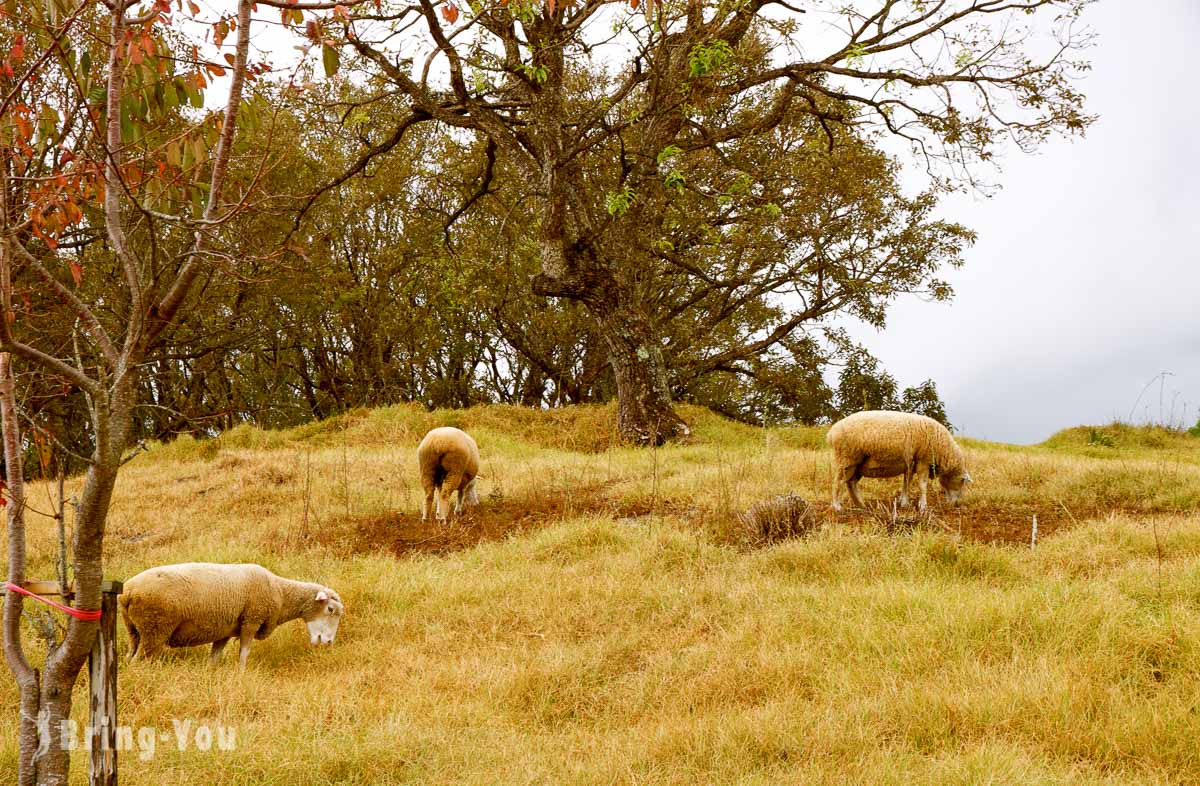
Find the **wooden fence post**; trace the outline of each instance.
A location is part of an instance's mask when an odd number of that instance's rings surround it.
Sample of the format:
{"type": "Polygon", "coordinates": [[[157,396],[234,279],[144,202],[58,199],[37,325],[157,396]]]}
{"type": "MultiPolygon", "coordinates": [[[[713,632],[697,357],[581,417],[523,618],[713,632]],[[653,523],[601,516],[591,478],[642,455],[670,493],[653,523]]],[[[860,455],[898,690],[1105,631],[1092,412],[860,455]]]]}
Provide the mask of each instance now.
{"type": "Polygon", "coordinates": [[[89,726],[88,731],[90,742],[89,773],[89,786],[117,786],[117,667],[116,634],[117,597],[123,590],[122,582],[106,581],[102,585],[102,615],[99,622],[99,631],[89,658],[90,698],[89,726]]]}

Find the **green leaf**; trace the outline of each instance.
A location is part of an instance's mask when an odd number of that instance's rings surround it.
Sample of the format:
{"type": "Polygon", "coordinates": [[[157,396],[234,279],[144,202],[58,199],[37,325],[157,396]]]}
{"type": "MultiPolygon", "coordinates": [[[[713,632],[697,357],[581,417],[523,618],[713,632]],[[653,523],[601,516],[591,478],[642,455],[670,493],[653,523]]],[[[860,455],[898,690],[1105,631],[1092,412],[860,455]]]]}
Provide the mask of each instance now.
{"type": "Polygon", "coordinates": [[[162,85],[162,102],[165,109],[168,112],[176,108],[179,104],[179,98],[175,88],[175,84],[174,80],[167,80],[162,85]]]}
{"type": "Polygon", "coordinates": [[[861,65],[867,53],[866,48],[860,43],[856,42],[847,48],[845,58],[848,66],[852,68],[856,68],[861,65]]]}
{"type": "Polygon", "coordinates": [[[606,196],[606,209],[609,214],[615,216],[620,216],[625,214],[633,203],[636,197],[635,193],[631,187],[627,186],[619,192],[609,192],[606,196]]]}
{"type": "Polygon", "coordinates": [[[326,45],[322,45],[322,60],[326,77],[332,77],[338,70],[340,62],[340,54],[337,48],[326,45]]]}
{"type": "Polygon", "coordinates": [[[696,78],[710,75],[720,70],[733,55],[733,50],[729,43],[721,39],[711,41],[698,44],[692,48],[688,55],[689,70],[692,77],[696,78]]]}
{"type": "Polygon", "coordinates": [[[670,144],[657,154],[656,161],[659,166],[666,161],[682,152],[678,145],[670,144]]]}
{"type": "Polygon", "coordinates": [[[181,151],[181,168],[186,171],[192,167],[196,160],[193,146],[189,143],[185,141],[180,145],[181,151]]]}
{"type": "Polygon", "coordinates": [[[127,100],[121,102],[120,115],[120,126],[122,141],[127,142],[133,141],[135,136],[132,118],[132,112],[130,106],[130,102],[127,100]]]}

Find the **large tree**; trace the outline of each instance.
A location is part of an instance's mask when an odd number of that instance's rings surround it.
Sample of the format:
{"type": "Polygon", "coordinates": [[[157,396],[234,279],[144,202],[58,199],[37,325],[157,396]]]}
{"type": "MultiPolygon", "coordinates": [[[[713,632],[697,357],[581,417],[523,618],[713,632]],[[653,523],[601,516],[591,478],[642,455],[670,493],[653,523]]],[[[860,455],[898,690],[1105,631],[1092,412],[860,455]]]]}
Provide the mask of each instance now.
{"type": "Polygon", "coordinates": [[[1069,58],[1088,41],[1076,24],[1088,0],[881,0],[806,2],[801,9],[781,0],[644,2],[638,14],[611,0],[443,3],[421,0],[352,21],[346,38],[372,66],[373,83],[407,97],[410,112],[369,144],[368,156],[385,152],[413,125],[430,119],[483,135],[508,157],[536,201],[535,232],[541,267],[531,286],[540,295],[567,298],[585,305],[606,345],[620,397],[620,433],[635,442],[657,442],[687,431],[674,412],[664,345],[643,286],[665,268],[655,245],[678,192],[669,153],[722,155],[727,146],[770,132],[798,111],[810,114],[837,139],[836,126],[881,130],[911,144],[937,189],[978,180],[978,163],[989,160],[1005,139],[1030,148],[1051,134],[1081,131],[1089,122],[1071,79],[1085,68],[1069,58]],[[592,181],[590,158],[613,155],[619,149],[619,175],[599,183],[592,181]]]}

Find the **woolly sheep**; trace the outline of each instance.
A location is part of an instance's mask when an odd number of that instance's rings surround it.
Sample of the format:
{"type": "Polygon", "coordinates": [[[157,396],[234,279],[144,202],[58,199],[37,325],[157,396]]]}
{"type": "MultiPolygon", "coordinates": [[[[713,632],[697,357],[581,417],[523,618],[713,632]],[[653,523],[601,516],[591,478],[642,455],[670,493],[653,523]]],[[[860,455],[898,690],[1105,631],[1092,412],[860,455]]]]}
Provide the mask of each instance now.
{"type": "Polygon", "coordinates": [[[882,478],[904,476],[900,502],[904,506],[909,505],[908,489],[914,474],[918,480],[920,491],[918,507],[923,512],[927,506],[927,477],[937,475],[949,501],[956,504],[960,501],[966,483],[971,482],[962,451],[944,426],[931,418],[916,414],[891,411],[863,411],[844,418],[833,425],[826,436],[833,451],[833,474],[832,507],[841,511],[841,490],[844,483],[856,505],[865,506],[856,486],[861,477],[882,478]]]}
{"type": "Polygon", "coordinates": [[[468,505],[478,505],[476,483],[480,461],[478,446],[472,437],[461,430],[453,427],[439,427],[428,432],[418,447],[418,460],[422,485],[425,493],[421,515],[423,521],[428,519],[436,490],[440,492],[435,514],[440,522],[445,523],[449,506],[450,493],[458,491],[454,514],[460,514],[465,500],[468,505]]]}
{"type": "Polygon", "coordinates": [[[278,625],[297,619],[304,619],[312,646],[332,644],[345,609],[336,591],[318,584],[285,579],[256,564],[186,563],[149,568],[125,582],[119,602],[131,643],[130,660],[153,657],[164,647],[185,647],[212,644],[209,662],[216,665],[226,643],[235,636],[240,640],[240,666],[244,671],[252,639],[266,639],[278,625]]]}

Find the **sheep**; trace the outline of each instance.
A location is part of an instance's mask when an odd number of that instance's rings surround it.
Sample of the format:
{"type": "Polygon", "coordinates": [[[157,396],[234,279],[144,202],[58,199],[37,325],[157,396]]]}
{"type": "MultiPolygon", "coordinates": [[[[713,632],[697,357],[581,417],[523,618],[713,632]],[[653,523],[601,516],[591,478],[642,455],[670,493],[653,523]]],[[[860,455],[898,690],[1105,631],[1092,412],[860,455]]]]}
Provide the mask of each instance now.
{"type": "Polygon", "coordinates": [[[430,508],[434,503],[434,490],[440,493],[435,513],[440,523],[446,523],[450,494],[457,490],[455,515],[461,513],[464,502],[473,506],[479,503],[476,488],[480,460],[478,447],[474,439],[463,431],[453,427],[438,427],[428,432],[420,443],[417,453],[422,485],[425,493],[421,514],[422,522],[429,518],[430,508]]]}
{"type": "Polygon", "coordinates": [[[304,619],[312,646],[332,644],[346,609],[337,593],[324,585],[282,578],[256,564],[183,563],[149,568],[126,581],[118,601],[131,643],[129,660],[153,658],[164,647],[188,647],[212,643],[209,664],[217,664],[225,644],[235,636],[240,640],[240,668],[244,671],[252,640],[267,638],[277,626],[295,619],[304,619]]]}
{"type": "Polygon", "coordinates": [[[909,506],[908,490],[913,475],[918,479],[920,491],[918,507],[923,512],[927,506],[926,490],[928,477],[937,476],[950,502],[956,504],[961,500],[965,485],[972,480],[965,466],[964,455],[947,428],[932,418],[916,414],[891,411],[862,411],[844,418],[833,425],[826,436],[833,451],[833,475],[832,508],[841,511],[841,488],[844,483],[856,505],[865,506],[856,486],[861,477],[883,478],[903,475],[900,505],[909,506]]]}

